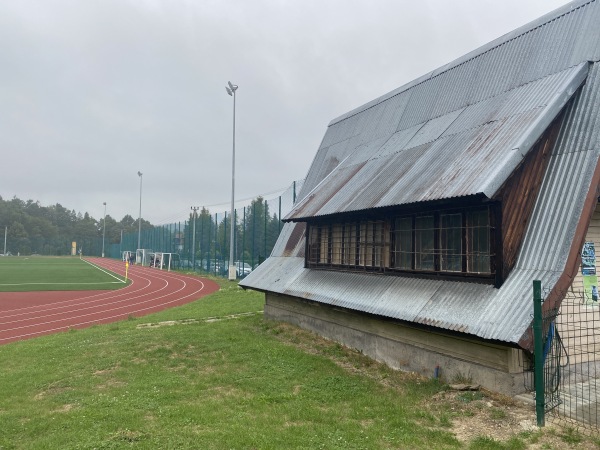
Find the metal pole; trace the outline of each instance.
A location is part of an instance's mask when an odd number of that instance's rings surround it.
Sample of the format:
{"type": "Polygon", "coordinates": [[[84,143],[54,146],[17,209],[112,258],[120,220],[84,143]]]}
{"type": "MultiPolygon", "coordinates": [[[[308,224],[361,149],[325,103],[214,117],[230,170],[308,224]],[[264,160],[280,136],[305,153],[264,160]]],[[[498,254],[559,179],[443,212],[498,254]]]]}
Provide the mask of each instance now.
{"type": "Polygon", "coordinates": [[[229,265],[228,278],[231,282],[236,279],[236,268],[234,258],[234,222],[233,224],[234,212],[235,186],[235,127],[236,105],[236,93],[238,86],[228,82],[229,89],[226,87],[228,94],[233,97],[233,140],[232,163],[232,190],[230,216],[231,225],[230,240],[230,248],[229,265]]]}
{"type": "Polygon", "coordinates": [[[193,207],[192,205],[191,209],[193,210],[193,222],[192,243],[192,265],[194,271],[195,269],[195,248],[196,228],[196,211],[200,208],[198,207],[193,207]]]}
{"type": "Polygon", "coordinates": [[[536,411],[537,423],[538,427],[545,426],[545,394],[543,350],[543,332],[542,309],[541,281],[534,279],[533,284],[534,316],[533,330],[534,334],[534,375],[536,411]]]}
{"type": "Polygon", "coordinates": [[[4,247],[4,253],[2,254],[6,255],[7,251],[7,226],[5,226],[5,230],[4,247]]]}
{"type": "Polygon", "coordinates": [[[141,249],[141,218],[142,198],[142,179],[143,174],[139,170],[137,173],[140,178],[140,191],[139,212],[139,216],[138,223],[139,221],[138,236],[138,242],[137,249],[141,249]]]}
{"type": "Polygon", "coordinates": [[[106,220],[106,202],[103,202],[104,208],[103,228],[102,250],[102,258],[106,257],[105,256],[105,242],[106,220]]]}

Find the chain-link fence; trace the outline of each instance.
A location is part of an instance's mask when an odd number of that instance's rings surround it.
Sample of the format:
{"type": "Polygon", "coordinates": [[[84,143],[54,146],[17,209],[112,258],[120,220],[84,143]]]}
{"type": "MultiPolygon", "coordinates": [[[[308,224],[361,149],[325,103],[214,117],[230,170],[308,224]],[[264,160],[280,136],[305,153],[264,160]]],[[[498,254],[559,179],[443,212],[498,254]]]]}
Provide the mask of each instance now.
{"type": "MultiPolygon", "coordinates": [[[[105,244],[105,256],[113,258],[121,258],[124,252],[135,252],[139,248],[152,252],[171,253],[177,255],[173,260],[173,267],[204,272],[223,276],[227,275],[229,263],[231,227],[231,212],[213,212],[203,206],[191,211],[188,220],[156,226],[142,228],[141,233],[123,233],[119,243],[105,244]]],[[[261,196],[251,200],[247,205],[234,209],[234,257],[238,278],[243,278],[271,253],[283,225],[281,219],[290,211],[303,184],[303,180],[293,182],[281,195],[268,199],[261,196]]],[[[92,239],[81,243],[86,255],[102,255],[102,240],[92,239]]]]}

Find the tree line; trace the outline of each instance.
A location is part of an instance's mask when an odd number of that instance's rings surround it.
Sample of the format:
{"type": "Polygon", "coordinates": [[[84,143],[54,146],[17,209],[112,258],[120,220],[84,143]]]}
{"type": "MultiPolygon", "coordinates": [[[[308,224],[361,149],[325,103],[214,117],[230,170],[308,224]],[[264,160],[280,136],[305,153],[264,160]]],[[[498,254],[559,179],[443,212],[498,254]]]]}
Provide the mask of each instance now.
{"type": "MultiPolygon", "coordinates": [[[[82,214],[66,208],[59,203],[48,206],[41,205],[39,201],[28,200],[24,201],[16,197],[5,201],[0,195],[0,223],[2,235],[6,234],[6,251],[15,255],[19,254],[24,255],[34,254],[47,255],[68,255],[71,251],[72,242],[76,242],[79,250],[85,243],[96,242],[102,238],[104,227],[103,218],[96,219],[87,213],[82,214]]],[[[105,241],[107,245],[120,242],[122,233],[127,233],[138,229],[138,220],[126,215],[119,221],[106,214],[105,241]]],[[[153,226],[147,221],[142,218],[142,228],[147,229],[153,226]]],[[[0,248],[4,252],[3,241],[0,248]]]]}
{"type": "MultiPolygon", "coordinates": [[[[37,201],[30,200],[24,201],[15,197],[8,201],[0,197],[0,226],[7,231],[7,251],[13,254],[67,255],[71,253],[72,242],[77,242],[77,250],[82,249],[84,255],[99,256],[102,248],[101,243],[105,225],[105,248],[107,257],[120,257],[123,250],[136,250],[138,239],[138,220],[127,214],[119,221],[107,214],[105,218],[96,219],[87,213],[82,214],[66,208],[59,204],[44,206],[37,201]]],[[[142,218],[141,247],[158,251],[178,253],[187,261],[223,261],[229,258],[231,219],[230,214],[212,214],[207,208],[202,208],[182,223],[155,226],[142,218]]],[[[270,212],[268,202],[260,195],[247,206],[236,210],[234,236],[235,258],[250,263],[253,267],[269,255],[278,237],[282,224],[277,214],[270,212]]]]}

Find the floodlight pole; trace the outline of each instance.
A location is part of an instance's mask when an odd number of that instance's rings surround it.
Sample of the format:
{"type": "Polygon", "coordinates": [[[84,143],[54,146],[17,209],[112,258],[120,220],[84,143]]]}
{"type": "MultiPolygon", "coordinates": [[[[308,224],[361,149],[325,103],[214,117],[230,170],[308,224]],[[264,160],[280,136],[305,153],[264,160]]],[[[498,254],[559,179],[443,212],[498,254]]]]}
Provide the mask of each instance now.
{"type": "MultiPolygon", "coordinates": [[[[139,212],[139,216],[138,223],[139,221],[138,234],[138,244],[137,249],[141,249],[141,218],[142,198],[142,179],[143,173],[139,171],[137,173],[140,178],[140,191],[139,212]]],[[[136,258],[137,260],[137,256],[136,254],[136,258]]],[[[137,250],[136,253],[137,255],[137,250]]]]}
{"type": "Polygon", "coordinates": [[[105,241],[106,221],[106,202],[103,202],[104,208],[103,227],[103,231],[102,250],[102,258],[106,257],[105,256],[105,241]]]}
{"type": "Polygon", "coordinates": [[[193,225],[192,246],[192,265],[194,272],[195,270],[195,248],[196,228],[196,213],[199,208],[200,207],[196,207],[192,206],[190,210],[193,210],[193,216],[192,221],[193,219],[193,225]]]}
{"type": "Polygon", "coordinates": [[[232,187],[231,202],[230,225],[231,230],[230,235],[230,248],[229,265],[228,278],[231,282],[237,278],[234,257],[234,232],[235,228],[234,213],[235,187],[235,129],[236,93],[238,86],[233,84],[229,81],[226,90],[229,95],[233,97],[233,141],[232,164],[232,187]]]}

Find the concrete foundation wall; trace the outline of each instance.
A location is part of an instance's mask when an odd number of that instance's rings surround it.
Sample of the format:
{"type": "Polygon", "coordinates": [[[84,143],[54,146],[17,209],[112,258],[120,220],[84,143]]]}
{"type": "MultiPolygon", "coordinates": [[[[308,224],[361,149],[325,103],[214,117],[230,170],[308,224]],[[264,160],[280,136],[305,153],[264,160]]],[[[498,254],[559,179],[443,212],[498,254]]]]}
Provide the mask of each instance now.
{"type": "Polygon", "coordinates": [[[479,384],[487,389],[509,395],[514,395],[525,391],[522,363],[524,357],[518,349],[430,331],[408,326],[400,323],[340,308],[336,308],[294,297],[266,293],[265,317],[271,319],[290,323],[360,351],[366,355],[395,369],[416,372],[432,378],[437,365],[440,369],[440,375],[446,381],[452,381],[458,377],[470,378],[474,384],[479,384]]]}

